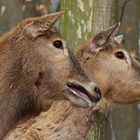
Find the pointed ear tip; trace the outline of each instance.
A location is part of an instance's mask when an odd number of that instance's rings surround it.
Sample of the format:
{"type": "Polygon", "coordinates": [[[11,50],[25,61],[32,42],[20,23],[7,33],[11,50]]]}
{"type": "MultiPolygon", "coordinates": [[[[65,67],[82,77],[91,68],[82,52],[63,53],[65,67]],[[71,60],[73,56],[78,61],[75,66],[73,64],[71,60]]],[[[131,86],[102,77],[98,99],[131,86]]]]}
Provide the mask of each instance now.
{"type": "Polygon", "coordinates": [[[119,22],[117,23],[116,23],[108,28],[112,29],[116,29],[119,28],[121,23],[119,22]]]}
{"type": "Polygon", "coordinates": [[[64,10],[62,10],[58,12],[61,13],[63,16],[64,14],[64,10]]]}
{"type": "Polygon", "coordinates": [[[60,17],[64,15],[64,11],[59,11],[51,14],[54,15],[56,15],[54,16],[60,17]]]}
{"type": "Polygon", "coordinates": [[[59,11],[57,12],[51,13],[44,15],[41,17],[38,18],[41,19],[46,19],[46,20],[50,17],[51,17],[53,22],[55,22],[56,21],[64,15],[64,12],[63,11],[59,11]]]}
{"type": "Polygon", "coordinates": [[[60,16],[63,16],[64,15],[64,11],[60,11],[58,12],[60,16]]]}

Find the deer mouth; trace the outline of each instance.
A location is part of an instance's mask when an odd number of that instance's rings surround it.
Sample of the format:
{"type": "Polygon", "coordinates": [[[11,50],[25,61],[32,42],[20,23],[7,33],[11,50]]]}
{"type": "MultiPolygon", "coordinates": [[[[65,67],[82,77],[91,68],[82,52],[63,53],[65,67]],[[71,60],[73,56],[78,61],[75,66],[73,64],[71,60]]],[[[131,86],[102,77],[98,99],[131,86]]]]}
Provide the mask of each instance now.
{"type": "Polygon", "coordinates": [[[88,103],[89,107],[90,106],[94,105],[97,101],[95,97],[92,97],[88,91],[82,86],[74,82],[73,83],[69,82],[68,81],[67,86],[71,92],[72,93],[78,98],[83,98],[81,99],[88,103]]]}

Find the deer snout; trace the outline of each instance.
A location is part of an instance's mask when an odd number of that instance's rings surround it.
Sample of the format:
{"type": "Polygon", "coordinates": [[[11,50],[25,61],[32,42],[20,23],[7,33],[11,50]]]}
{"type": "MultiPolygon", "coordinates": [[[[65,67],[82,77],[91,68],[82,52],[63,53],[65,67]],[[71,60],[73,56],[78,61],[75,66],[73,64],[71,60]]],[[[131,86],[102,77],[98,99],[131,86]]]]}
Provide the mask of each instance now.
{"type": "Polygon", "coordinates": [[[78,82],[73,81],[69,81],[68,83],[67,81],[67,86],[70,92],[69,96],[68,97],[71,101],[72,102],[77,105],[80,106],[86,107],[95,105],[101,98],[101,92],[98,86],[99,85],[94,84],[96,83],[91,82],[84,84],[82,84],[78,82]]]}
{"type": "Polygon", "coordinates": [[[93,83],[95,82],[91,82],[86,85],[88,86],[86,86],[93,101],[93,102],[97,103],[101,98],[101,93],[100,89],[97,84],[93,83]]]}
{"type": "Polygon", "coordinates": [[[95,102],[98,102],[101,98],[101,92],[99,88],[100,87],[95,87],[94,90],[96,93],[96,97],[95,102]]]}

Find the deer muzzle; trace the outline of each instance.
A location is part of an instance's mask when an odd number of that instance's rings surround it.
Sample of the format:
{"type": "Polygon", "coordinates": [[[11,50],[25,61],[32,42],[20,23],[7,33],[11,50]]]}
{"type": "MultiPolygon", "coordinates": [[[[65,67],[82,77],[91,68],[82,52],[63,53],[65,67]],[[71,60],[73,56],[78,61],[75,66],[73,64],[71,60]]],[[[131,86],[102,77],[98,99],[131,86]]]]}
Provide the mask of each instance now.
{"type": "Polygon", "coordinates": [[[82,105],[83,102],[83,106],[85,106],[86,107],[95,105],[101,98],[101,92],[99,88],[95,83],[91,82],[88,83],[83,85],[83,84],[76,82],[70,81],[72,82],[68,81],[70,82],[67,82],[67,86],[73,96],[75,96],[75,100],[77,97],[77,105],[79,101],[82,105]]]}

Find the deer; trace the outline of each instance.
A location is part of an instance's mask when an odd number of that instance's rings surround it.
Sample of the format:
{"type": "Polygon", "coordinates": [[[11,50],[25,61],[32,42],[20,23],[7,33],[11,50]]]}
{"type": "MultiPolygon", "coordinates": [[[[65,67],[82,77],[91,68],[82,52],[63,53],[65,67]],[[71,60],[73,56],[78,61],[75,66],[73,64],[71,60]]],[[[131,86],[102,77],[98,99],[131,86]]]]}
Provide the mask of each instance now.
{"type": "Polygon", "coordinates": [[[140,101],[140,65],[125,49],[122,44],[123,36],[121,35],[115,35],[115,32],[119,29],[119,24],[116,24],[100,32],[93,37],[88,39],[84,41],[81,45],[76,51],[76,55],[79,61],[84,68],[88,75],[96,81],[100,86],[102,94],[101,100],[97,104],[96,106],[87,108],[78,108],[70,103],[66,101],[55,101],[47,112],[43,112],[38,116],[29,120],[21,122],[16,128],[15,130],[11,132],[7,135],[6,140],[36,140],[34,139],[43,140],[87,140],[87,135],[91,126],[95,119],[98,112],[103,112],[117,105],[125,105],[139,103],[140,101]]]}
{"type": "Polygon", "coordinates": [[[49,101],[60,100],[69,100],[74,104],[81,107],[85,107],[94,106],[99,101],[101,97],[101,93],[99,88],[97,84],[92,80],[88,76],[85,71],[80,64],[72,51],[68,47],[66,42],[61,35],[57,29],[53,26],[58,19],[63,15],[62,11],[50,14],[40,17],[30,18],[25,20],[16,27],[4,35],[0,39],[0,101],[0,139],[4,139],[5,135],[16,126],[19,121],[25,118],[28,118],[39,115],[40,112],[47,110],[47,105],[49,101]]]}

